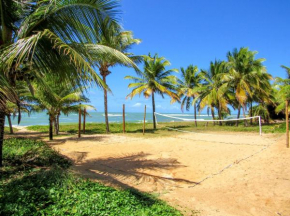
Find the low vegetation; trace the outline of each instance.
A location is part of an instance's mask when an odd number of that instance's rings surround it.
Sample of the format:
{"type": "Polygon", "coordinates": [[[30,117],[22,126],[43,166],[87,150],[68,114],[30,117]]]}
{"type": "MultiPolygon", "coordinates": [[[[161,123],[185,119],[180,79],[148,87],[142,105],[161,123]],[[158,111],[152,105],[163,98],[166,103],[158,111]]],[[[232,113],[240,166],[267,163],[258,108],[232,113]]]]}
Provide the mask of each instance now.
{"type": "MultiPolygon", "coordinates": [[[[157,130],[152,130],[152,123],[146,123],[146,134],[167,135],[172,134],[172,130],[167,129],[170,127],[174,129],[190,131],[209,132],[221,131],[234,132],[248,132],[259,133],[259,127],[257,123],[249,124],[245,127],[243,123],[240,123],[238,127],[234,126],[235,122],[225,124],[221,125],[214,125],[211,123],[198,122],[196,128],[194,123],[182,122],[175,122],[173,123],[159,123],[157,130]]],[[[271,124],[264,124],[262,127],[262,133],[285,133],[286,129],[286,123],[273,123],[271,124]]],[[[101,134],[106,133],[106,128],[104,123],[87,123],[86,126],[86,134],[101,134]]],[[[139,134],[143,132],[143,124],[135,123],[126,123],[126,134],[139,134]]],[[[60,124],[60,132],[71,134],[76,134],[78,131],[78,124],[71,123],[73,124],[60,124]]],[[[110,129],[112,133],[123,133],[122,124],[118,123],[110,123],[110,129]]],[[[31,130],[46,133],[48,132],[49,128],[48,126],[41,125],[36,125],[34,126],[29,126],[28,129],[31,130]]]]}
{"type": "Polygon", "coordinates": [[[180,212],[151,196],[132,190],[117,190],[77,176],[71,173],[69,169],[71,162],[47,146],[44,142],[26,139],[12,139],[5,140],[3,149],[4,163],[4,167],[0,169],[1,174],[0,185],[0,215],[167,215],[182,215],[180,212]]]}

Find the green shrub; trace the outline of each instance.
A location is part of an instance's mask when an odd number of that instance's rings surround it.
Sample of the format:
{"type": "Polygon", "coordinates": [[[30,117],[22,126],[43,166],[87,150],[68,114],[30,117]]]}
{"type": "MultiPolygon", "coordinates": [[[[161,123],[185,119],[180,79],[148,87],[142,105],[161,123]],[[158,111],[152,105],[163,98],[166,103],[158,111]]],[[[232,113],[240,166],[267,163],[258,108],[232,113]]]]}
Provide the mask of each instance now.
{"type": "Polygon", "coordinates": [[[4,146],[4,167],[1,171],[0,188],[0,215],[93,215],[152,215],[182,215],[180,212],[151,196],[132,190],[119,190],[88,180],[84,179],[73,174],[67,169],[70,165],[70,161],[64,158],[56,152],[49,148],[46,143],[39,141],[24,139],[10,139],[5,141],[4,146]]]}

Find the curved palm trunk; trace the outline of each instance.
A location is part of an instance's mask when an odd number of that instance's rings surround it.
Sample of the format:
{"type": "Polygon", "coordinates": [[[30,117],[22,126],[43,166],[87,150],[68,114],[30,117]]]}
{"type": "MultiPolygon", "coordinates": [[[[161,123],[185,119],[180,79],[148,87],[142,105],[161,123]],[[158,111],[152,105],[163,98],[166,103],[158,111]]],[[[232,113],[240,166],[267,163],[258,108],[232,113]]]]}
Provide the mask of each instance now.
{"type": "Polygon", "coordinates": [[[53,116],[50,115],[49,118],[49,140],[53,140],[53,125],[54,119],[53,121],[53,116]]]}
{"type": "Polygon", "coordinates": [[[5,113],[1,111],[0,112],[0,167],[4,166],[3,165],[2,160],[3,160],[2,156],[3,150],[4,134],[5,118],[5,113]]]}
{"type": "Polygon", "coordinates": [[[194,104],[194,115],[195,121],[195,125],[197,128],[197,123],[196,119],[197,119],[196,111],[197,107],[196,109],[196,104],[194,104]]]}
{"type": "Polygon", "coordinates": [[[155,103],[154,92],[152,92],[152,101],[153,115],[153,128],[156,129],[156,125],[155,112],[155,103]]]}
{"type": "MultiPolygon", "coordinates": [[[[104,89],[104,105],[105,117],[106,129],[106,133],[109,133],[110,132],[109,127],[108,112],[108,108],[107,95],[107,91],[108,90],[104,89]]],[[[106,78],[107,74],[104,74],[102,75],[104,83],[106,84],[106,78]]]]}
{"type": "Polygon", "coordinates": [[[7,116],[9,124],[10,131],[10,135],[11,134],[15,133],[13,132],[13,128],[11,120],[11,114],[8,114],[7,116]]]}
{"type": "MultiPolygon", "coordinates": [[[[237,118],[238,119],[241,118],[240,117],[240,113],[241,105],[238,106],[238,111],[237,118]]],[[[236,125],[237,127],[239,123],[237,119],[237,122],[236,120],[236,125]]]]}

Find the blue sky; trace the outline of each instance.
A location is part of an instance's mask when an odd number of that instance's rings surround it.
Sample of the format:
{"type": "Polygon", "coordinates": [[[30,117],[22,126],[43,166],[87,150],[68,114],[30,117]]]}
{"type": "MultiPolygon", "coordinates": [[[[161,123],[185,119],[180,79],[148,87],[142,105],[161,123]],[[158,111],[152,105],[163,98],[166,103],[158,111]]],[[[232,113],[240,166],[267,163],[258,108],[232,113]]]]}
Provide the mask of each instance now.
{"type": "MultiPolygon", "coordinates": [[[[290,0],[284,0],[275,1],[271,0],[242,0],[238,1],[232,0],[184,0],[180,1],[172,0],[121,0],[121,8],[122,14],[121,19],[124,29],[133,31],[135,38],[142,38],[142,43],[134,47],[131,51],[137,55],[141,55],[151,53],[157,53],[167,59],[172,63],[171,68],[175,68],[186,67],[191,64],[197,65],[200,69],[208,69],[210,61],[217,60],[226,60],[226,53],[234,48],[249,47],[250,50],[259,52],[256,58],[267,58],[264,64],[267,68],[268,72],[274,76],[285,77],[285,72],[279,65],[285,65],[290,66],[290,18],[289,14],[290,8],[290,0]]],[[[147,99],[137,96],[132,100],[124,98],[131,92],[127,87],[130,81],[123,79],[127,75],[135,75],[134,70],[123,67],[115,67],[110,69],[112,73],[107,77],[107,82],[113,93],[108,96],[109,112],[122,112],[122,103],[126,103],[126,111],[131,112],[143,112],[145,103],[148,107],[148,112],[152,112],[151,105],[151,98],[147,99]]],[[[157,112],[168,113],[180,113],[180,105],[177,103],[170,105],[170,99],[166,98],[156,97],[156,104],[157,112]]],[[[103,92],[99,89],[90,90],[89,96],[93,105],[97,108],[98,112],[103,112],[103,92]]]]}

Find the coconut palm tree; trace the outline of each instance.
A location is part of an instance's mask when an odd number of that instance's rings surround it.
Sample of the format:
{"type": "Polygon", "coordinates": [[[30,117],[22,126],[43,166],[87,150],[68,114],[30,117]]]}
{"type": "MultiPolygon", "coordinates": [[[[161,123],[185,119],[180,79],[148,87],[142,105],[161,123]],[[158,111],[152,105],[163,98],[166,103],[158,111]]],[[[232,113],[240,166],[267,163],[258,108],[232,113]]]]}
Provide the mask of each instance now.
{"type": "MultiPolygon", "coordinates": [[[[258,89],[261,90],[259,79],[260,79],[261,71],[265,72],[266,68],[261,64],[266,60],[262,58],[258,59],[255,59],[256,51],[251,51],[247,48],[243,48],[238,49],[234,49],[233,52],[228,52],[227,57],[228,61],[228,65],[230,73],[229,75],[230,79],[228,81],[231,83],[232,87],[235,91],[235,96],[238,103],[238,114],[237,118],[241,117],[240,116],[240,109],[242,108],[243,112],[243,116],[245,117],[246,105],[249,97],[252,97],[254,89],[258,89]]],[[[236,124],[238,126],[238,120],[236,124]]],[[[247,124],[245,120],[245,125],[247,124]]]]}
{"type": "MultiPolygon", "coordinates": [[[[139,39],[134,39],[132,31],[124,31],[119,24],[106,17],[100,19],[100,24],[101,30],[97,32],[97,44],[104,45],[113,48],[121,52],[132,60],[132,62],[141,62],[141,56],[135,56],[131,53],[127,52],[132,48],[132,46],[140,43],[142,41],[139,39]]],[[[94,62],[96,66],[99,70],[100,74],[102,77],[105,84],[107,83],[106,78],[112,72],[108,69],[117,65],[132,67],[132,64],[128,64],[113,56],[105,55],[94,55],[94,62]]],[[[110,132],[109,128],[108,111],[107,90],[108,89],[104,88],[104,105],[106,128],[106,132],[108,133],[110,132]]]]}
{"type": "Polygon", "coordinates": [[[189,65],[186,69],[182,68],[181,69],[181,74],[182,78],[178,80],[177,89],[179,98],[181,99],[181,110],[183,111],[185,105],[187,112],[193,104],[194,110],[195,126],[197,126],[196,116],[197,108],[197,101],[199,93],[198,91],[198,87],[200,87],[201,77],[198,69],[197,66],[189,65]]]}
{"type": "Polygon", "coordinates": [[[100,16],[108,16],[114,21],[117,13],[118,1],[116,0],[49,0],[38,1],[34,0],[22,1],[12,0],[8,1],[4,0],[0,0],[0,80],[1,84],[0,99],[1,108],[0,113],[0,166],[2,166],[2,153],[3,135],[5,119],[5,109],[7,100],[13,100],[17,103],[17,96],[11,87],[19,80],[24,80],[29,87],[31,80],[45,85],[42,78],[46,74],[51,74],[59,78],[60,82],[69,81],[75,87],[94,83],[103,88],[107,88],[101,78],[97,75],[92,67],[93,61],[92,57],[95,53],[106,55],[113,56],[125,64],[135,65],[132,61],[120,52],[104,45],[100,45],[96,44],[96,28],[101,29],[96,23],[100,16]]]}
{"type": "Polygon", "coordinates": [[[290,67],[289,67],[282,65],[281,67],[285,69],[286,71],[286,77],[285,79],[278,77],[275,80],[273,87],[276,92],[276,98],[275,96],[276,102],[276,110],[275,108],[276,113],[283,112],[285,112],[286,103],[287,93],[289,87],[287,86],[290,86],[290,67]]]}
{"type": "Polygon", "coordinates": [[[53,138],[53,124],[54,126],[55,135],[59,135],[59,118],[62,113],[66,115],[73,113],[78,113],[80,109],[84,108],[89,109],[94,109],[94,107],[89,105],[84,105],[86,104],[81,105],[80,103],[88,103],[89,99],[83,95],[83,89],[76,89],[68,83],[66,84],[60,84],[54,81],[47,81],[49,87],[44,89],[40,87],[36,87],[37,90],[33,97],[26,97],[27,101],[33,104],[31,111],[37,112],[41,112],[46,111],[49,116],[49,137],[51,141],[53,138]]]}
{"type": "Polygon", "coordinates": [[[135,95],[139,94],[139,97],[142,92],[145,98],[152,97],[153,119],[153,128],[156,129],[155,110],[155,94],[160,94],[164,99],[164,95],[168,95],[174,100],[179,100],[178,95],[175,93],[176,89],[177,80],[176,76],[172,75],[171,76],[172,72],[179,72],[175,69],[166,70],[166,67],[170,65],[170,62],[163,57],[159,57],[157,53],[153,56],[149,55],[144,57],[144,70],[139,75],[139,77],[128,76],[124,77],[135,82],[129,84],[128,87],[133,89],[131,93],[127,95],[127,99],[129,97],[132,99],[135,95]]]}
{"type": "Polygon", "coordinates": [[[209,71],[201,70],[201,75],[203,80],[202,85],[199,89],[200,94],[199,99],[200,100],[199,105],[199,111],[202,111],[206,106],[211,112],[213,120],[215,117],[214,111],[216,107],[218,112],[218,116],[220,120],[222,119],[222,113],[229,113],[228,105],[232,103],[233,96],[233,92],[231,91],[229,83],[223,78],[227,76],[228,71],[226,62],[222,61],[216,61],[210,63],[210,67],[209,71]]]}

